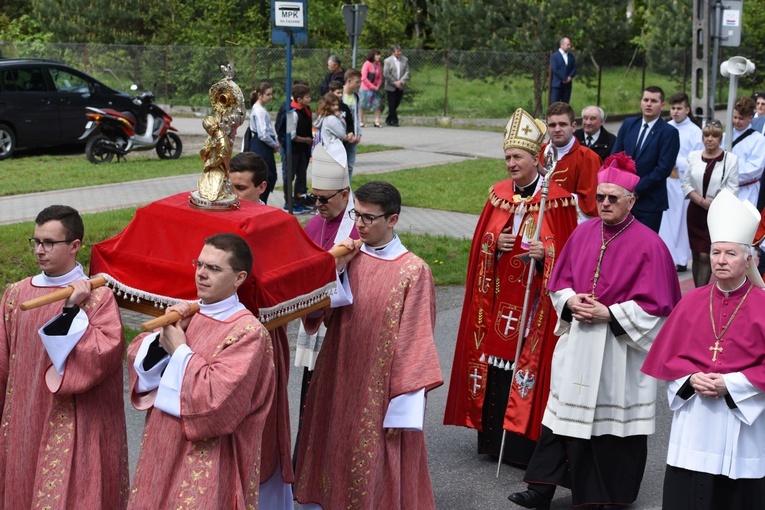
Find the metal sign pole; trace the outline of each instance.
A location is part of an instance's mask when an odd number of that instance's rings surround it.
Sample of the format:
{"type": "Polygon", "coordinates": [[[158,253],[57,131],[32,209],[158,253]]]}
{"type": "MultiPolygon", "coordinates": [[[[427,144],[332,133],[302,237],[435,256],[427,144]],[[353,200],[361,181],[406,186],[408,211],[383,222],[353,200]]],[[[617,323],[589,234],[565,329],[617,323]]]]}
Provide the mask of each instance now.
{"type": "Polygon", "coordinates": [[[292,81],[291,74],[292,46],[293,39],[292,32],[288,30],[286,44],[286,77],[285,124],[287,131],[285,139],[286,143],[285,154],[287,159],[281,163],[286,166],[286,180],[284,186],[288,211],[291,215],[293,212],[293,200],[292,183],[293,179],[292,156],[292,146],[289,125],[289,121],[292,112],[291,105],[291,85],[292,81]]]}
{"type": "Polygon", "coordinates": [[[353,19],[352,42],[352,68],[356,69],[357,54],[358,36],[358,22],[359,12],[358,5],[354,3],[353,8],[353,19]]]}

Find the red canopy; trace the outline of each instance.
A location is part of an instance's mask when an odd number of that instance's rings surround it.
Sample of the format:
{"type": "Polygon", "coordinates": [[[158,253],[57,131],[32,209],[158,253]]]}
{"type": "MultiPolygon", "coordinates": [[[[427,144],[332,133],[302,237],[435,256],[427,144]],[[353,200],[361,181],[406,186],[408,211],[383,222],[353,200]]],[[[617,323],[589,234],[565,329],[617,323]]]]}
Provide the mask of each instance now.
{"type": "Polygon", "coordinates": [[[116,290],[138,300],[148,300],[160,305],[173,304],[179,300],[197,300],[192,262],[199,254],[206,238],[216,233],[231,232],[240,235],[248,242],[254,257],[253,270],[249,279],[239,290],[240,301],[264,322],[309,306],[327,296],[335,281],[335,259],[310,239],[294,217],[276,208],[244,201],[238,210],[216,211],[202,210],[189,205],[189,193],[180,193],[155,202],[137,210],[135,217],[119,235],[92,246],[90,275],[103,274],[116,290]]]}

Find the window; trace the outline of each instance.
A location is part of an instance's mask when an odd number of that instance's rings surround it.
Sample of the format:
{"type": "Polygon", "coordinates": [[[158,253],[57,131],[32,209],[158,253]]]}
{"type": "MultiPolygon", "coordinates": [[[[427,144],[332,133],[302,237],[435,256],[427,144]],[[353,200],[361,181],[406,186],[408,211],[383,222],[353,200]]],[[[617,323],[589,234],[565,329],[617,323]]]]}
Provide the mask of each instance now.
{"type": "Polygon", "coordinates": [[[57,92],[83,93],[87,93],[90,91],[89,82],[84,78],[61,69],[55,68],[50,69],[57,92]]]}
{"type": "Polygon", "coordinates": [[[45,92],[47,89],[43,72],[41,68],[29,68],[27,69],[11,69],[3,71],[2,76],[2,80],[6,91],[13,92],[45,92]]]}

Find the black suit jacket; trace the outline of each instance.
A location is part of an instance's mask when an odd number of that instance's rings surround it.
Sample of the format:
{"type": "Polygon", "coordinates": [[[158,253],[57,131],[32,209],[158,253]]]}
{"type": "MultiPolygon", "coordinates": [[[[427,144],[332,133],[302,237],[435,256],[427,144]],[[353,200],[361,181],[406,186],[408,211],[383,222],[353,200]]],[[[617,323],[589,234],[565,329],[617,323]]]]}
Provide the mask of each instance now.
{"type": "MultiPolygon", "coordinates": [[[[599,155],[602,163],[611,153],[616,141],[616,136],[605,129],[605,128],[601,126],[600,134],[597,140],[590,149],[599,155]]],[[[586,136],[582,128],[578,128],[574,133],[574,135],[581,145],[586,146],[585,140],[586,136]]]]}
{"type": "Polygon", "coordinates": [[[675,166],[680,146],[678,130],[666,123],[662,118],[658,119],[646,136],[642,146],[636,153],[635,147],[644,122],[641,116],[624,120],[619,132],[612,153],[624,151],[635,161],[637,171],[640,181],[635,189],[638,199],[633,208],[634,211],[657,212],[667,210],[669,206],[666,185],[666,181],[675,166]]]}
{"type": "MultiPolygon", "coordinates": [[[[568,77],[573,78],[576,74],[578,69],[576,64],[576,60],[572,52],[568,52],[567,58],[568,62],[567,65],[558,49],[551,54],[550,60],[552,73],[552,87],[554,88],[563,86],[565,81],[568,77]]],[[[570,81],[566,86],[571,84],[570,81]]]]}

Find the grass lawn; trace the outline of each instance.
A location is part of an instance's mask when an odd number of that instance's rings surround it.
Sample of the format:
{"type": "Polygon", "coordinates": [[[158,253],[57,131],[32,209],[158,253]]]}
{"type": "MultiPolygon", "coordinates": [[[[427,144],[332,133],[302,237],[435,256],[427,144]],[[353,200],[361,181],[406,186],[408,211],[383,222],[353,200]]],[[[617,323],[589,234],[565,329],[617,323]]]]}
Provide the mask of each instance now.
{"type": "MultiPolygon", "coordinates": [[[[179,175],[202,173],[202,163],[198,155],[188,155],[175,160],[161,160],[157,158],[128,157],[127,161],[95,165],[88,162],[84,154],[69,154],[65,155],[41,155],[16,157],[0,161],[0,196],[6,196],[80,187],[86,183],[91,186],[179,175]]],[[[358,152],[363,153],[400,149],[382,145],[360,144],[358,152]]]]}
{"type": "MultiPolygon", "coordinates": [[[[519,107],[533,112],[533,82],[530,75],[511,75],[498,78],[472,79],[465,78],[452,71],[449,76],[448,103],[447,116],[461,118],[506,118],[519,107]]],[[[414,94],[404,97],[398,111],[400,115],[442,116],[443,111],[445,88],[445,70],[443,66],[429,66],[412,73],[410,84],[414,94]]],[[[624,67],[603,69],[600,106],[609,114],[623,114],[639,112],[639,103],[641,95],[642,71],[638,66],[627,71],[624,67]]],[[[597,75],[590,77],[578,76],[573,88],[571,105],[578,114],[586,106],[597,102],[597,75]]],[[[646,85],[661,86],[668,96],[681,90],[681,86],[668,76],[646,72],[646,85]]],[[[546,94],[543,98],[546,107],[546,94]]]]}
{"type": "MultiPolygon", "coordinates": [[[[430,265],[437,285],[460,285],[464,284],[470,241],[428,235],[402,234],[402,240],[407,247],[430,265]]],[[[26,239],[32,236],[34,226],[33,221],[15,224],[0,226],[0,260],[5,261],[0,267],[0,288],[4,289],[9,284],[39,272],[33,254],[26,239]]],[[[124,229],[134,215],[135,207],[117,210],[83,215],[86,233],[83,247],[77,259],[88,273],[91,245],[112,237],[124,229]]]]}
{"type": "MultiPolygon", "coordinates": [[[[33,235],[34,221],[0,226],[0,260],[5,261],[0,267],[0,287],[4,288],[9,284],[39,272],[33,252],[29,247],[27,239],[33,235]]],[[[85,227],[85,234],[84,245],[79,254],[78,259],[87,273],[89,266],[91,245],[114,236],[122,230],[134,216],[135,208],[122,209],[92,214],[83,215],[83,220],[85,227]]]]}
{"type": "Polygon", "coordinates": [[[201,173],[202,167],[199,156],[185,156],[175,160],[165,160],[144,158],[130,159],[124,162],[94,165],[88,161],[83,153],[75,155],[43,155],[32,157],[11,158],[0,162],[0,196],[4,196],[80,187],[86,184],[90,186],[188,174],[201,173]]]}
{"type": "Polygon", "coordinates": [[[353,174],[353,186],[357,188],[368,181],[383,180],[395,185],[401,192],[404,205],[410,206],[477,214],[481,212],[487,199],[489,187],[498,181],[509,178],[503,161],[495,159],[480,158],[457,163],[452,163],[422,168],[375,174],[353,174]]]}

